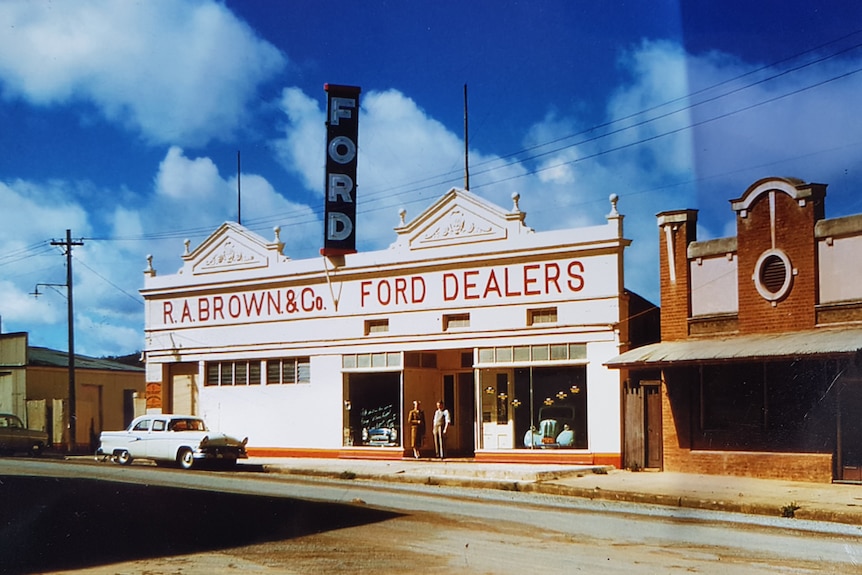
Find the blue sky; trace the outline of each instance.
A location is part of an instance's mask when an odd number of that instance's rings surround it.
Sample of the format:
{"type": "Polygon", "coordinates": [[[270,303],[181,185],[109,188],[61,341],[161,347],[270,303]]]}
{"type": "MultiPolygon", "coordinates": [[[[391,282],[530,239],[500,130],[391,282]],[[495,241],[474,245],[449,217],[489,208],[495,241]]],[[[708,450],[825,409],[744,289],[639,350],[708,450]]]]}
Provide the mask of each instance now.
{"type": "Polygon", "coordinates": [[[729,203],[760,177],[791,176],[827,184],[827,218],[862,212],[862,113],[862,4],[848,1],[525,1],[345,2],[242,0],[187,0],[42,2],[6,0],[0,4],[0,316],[3,332],[29,331],[32,344],[67,349],[65,289],[43,285],[39,299],[30,296],[37,284],[65,283],[65,257],[50,241],[63,239],[66,228],[85,245],[74,248],[76,352],[97,356],[127,354],[143,348],[143,273],[149,253],[159,274],[177,271],[186,238],[195,246],[224,221],[237,219],[236,153],[242,157],[242,223],[268,239],[277,225],[291,258],[317,257],[322,242],[325,82],[362,87],[359,143],[357,245],[360,250],[383,249],[392,242],[401,206],[412,219],[452,187],[463,185],[463,85],[469,85],[471,191],[507,208],[515,191],[531,228],[544,230],[603,223],[615,192],[632,246],[627,253],[626,286],[658,304],[656,212],[677,209],[700,209],[699,239],[735,234],[729,203]]]}

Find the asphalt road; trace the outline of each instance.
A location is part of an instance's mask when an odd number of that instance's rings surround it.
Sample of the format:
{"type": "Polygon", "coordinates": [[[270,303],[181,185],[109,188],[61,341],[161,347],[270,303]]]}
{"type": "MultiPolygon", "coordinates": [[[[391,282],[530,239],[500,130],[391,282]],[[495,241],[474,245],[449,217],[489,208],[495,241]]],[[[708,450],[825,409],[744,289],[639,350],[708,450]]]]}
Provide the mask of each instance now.
{"type": "Polygon", "coordinates": [[[835,525],[807,526],[807,531],[788,521],[763,524],[706,512],[697,513],[518,493],[415,485],[383,486],[358,481],[306,480],[261,473],[250,467],[246,472],[186,472],[151,467],[0,458],[0,573],[182,573],[186,575],[217,573],[577,573],[815,573],[862,572],[862,540],[857,529],[835,525]]]}

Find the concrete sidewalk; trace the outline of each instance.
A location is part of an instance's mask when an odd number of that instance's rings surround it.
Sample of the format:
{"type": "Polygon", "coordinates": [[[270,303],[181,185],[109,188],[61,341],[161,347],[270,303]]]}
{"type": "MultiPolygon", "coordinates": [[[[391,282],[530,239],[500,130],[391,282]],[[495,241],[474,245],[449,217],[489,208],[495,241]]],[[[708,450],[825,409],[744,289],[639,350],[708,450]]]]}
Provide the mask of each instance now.
{"type": "Polygon", "coordinates": [[[422,459],[386,460],[284,458],[253,458],[242,463],[261,466],[266,472],[291,474],[301,476],[368,480],[499,489],[560,495],[600,500],[624,501],[696,509],[704,509],[833,522],[862,526],[862,485],[809,483],[736,477],[698,475],[668,472],[634,472],[602,467],[585,467],[564,465],[508,464],[478,463],[467,459],[437,460],[422,459]]]}

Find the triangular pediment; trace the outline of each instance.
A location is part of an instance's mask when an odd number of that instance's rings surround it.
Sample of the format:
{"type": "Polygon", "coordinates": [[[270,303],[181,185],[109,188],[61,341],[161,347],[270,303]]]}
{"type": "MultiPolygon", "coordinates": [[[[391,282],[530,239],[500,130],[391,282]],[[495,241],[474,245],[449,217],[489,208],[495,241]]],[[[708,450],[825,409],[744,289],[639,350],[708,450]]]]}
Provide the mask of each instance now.
{"type": "Polygon", "coordinates": [[[512,234],[533,231],[523,225],[524,214],[518,210],[510,213],[491,203],[465,190],[454,188],[411,222],[395,229],[399,236],[397,245],[407,247],[412,250],[493,241],[505,240],[512,234]]]}
{"type": "Polygon", "coordinates": [[[281,253],[283,246],[276,235],[275,241],[269,242],[257,234],[238,224],[226,222],[194,250],[183,255],[186,269],[190,268],[193,275],[206,274],[266,268],[279,259],[284,259],[281,253]]]}

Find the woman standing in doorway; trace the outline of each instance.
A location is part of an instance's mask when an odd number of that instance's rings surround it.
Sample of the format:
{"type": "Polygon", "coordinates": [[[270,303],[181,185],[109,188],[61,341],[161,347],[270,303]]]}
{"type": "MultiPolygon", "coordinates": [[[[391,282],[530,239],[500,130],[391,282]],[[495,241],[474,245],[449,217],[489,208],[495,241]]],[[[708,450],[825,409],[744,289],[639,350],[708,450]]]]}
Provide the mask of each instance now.
{"type": "Polygon", "coordinates": [[[410,426],[410,440],[413,451],[414,458],[419,458],[420,454],[419,449],[423,442],[425,431],[425,422],[424,413],[421,409],[421,401],[413,401],[413,408],[408,415],[408,422],[410,426]]]}

